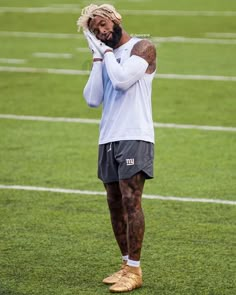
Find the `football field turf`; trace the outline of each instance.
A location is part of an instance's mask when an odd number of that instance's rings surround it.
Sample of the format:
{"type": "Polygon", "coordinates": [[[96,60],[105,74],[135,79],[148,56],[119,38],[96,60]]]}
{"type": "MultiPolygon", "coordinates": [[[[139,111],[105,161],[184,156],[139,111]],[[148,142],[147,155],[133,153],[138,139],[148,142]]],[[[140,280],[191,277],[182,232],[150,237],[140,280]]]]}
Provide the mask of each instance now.
{"type": "MultiPolygon", "coordinates": [[[[120,263],[120,255],[112,233],[103,185],[97,178],[97,152],[98,132],[101,109],[89,109],[84,100],[82,94],[91,65],[91,55],[81,32],[77,32],[76,22],[81,10],[89,1],[42,0],[34,1],[0,0],[0,221],[0,295],[95,295],[109,294],[108,288],[100,282],[108,274],[116,270],[120,263]]],[[[236,295],[236,109],[236,1],[204,0],[116,1],[104,1],[114,4],[123,16],[123,26],[131,34],[151,39],[155,43],[158,54],[158,71],[153,83],[153,117],[155,124],[155,179],[146,182],[143,201],[146,229],[141,260],[145,285],[134,294],[157,295],[236,295]]]]}

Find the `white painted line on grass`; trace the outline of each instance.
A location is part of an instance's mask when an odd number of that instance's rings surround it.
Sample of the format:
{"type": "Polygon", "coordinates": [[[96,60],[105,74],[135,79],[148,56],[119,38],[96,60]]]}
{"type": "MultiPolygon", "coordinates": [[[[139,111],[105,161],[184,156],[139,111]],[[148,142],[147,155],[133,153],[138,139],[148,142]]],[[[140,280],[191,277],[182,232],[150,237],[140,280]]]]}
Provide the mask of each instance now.
{"type": "MultiPolygon", "coordinates": [[[[48,192],[60,193],[71,194],[92,195],[104,195],[105,197],[106,193],[104,192],[99,191],[77,190],[73,189],[53,188],[39,187],[31,186],[9,185],[0,185],[0,189],[17,190],[35,191],[48,192]]],[[[236,201],[225,200],[217,199],[195,198],[189,197],[179,197],[169,196],[151,195],[143,194],[143,198],[146,199],[152,199],[168,201],[188,202],[203,203],[219,204],[230,205],[236,205],[236,201]]]]}
{"type": "Polygon", "coordinates": [[[222,38],[236,38],[236,33],[227,33],[213,32],[209,32],[205,34],[205,36],[210,37],[214,37],[219,38],[217,37],[222,38]]]}
{"type": "MultiPolygon", "coordinates": [[[[148,34],[142,34],[141,36],[136,34],[130,34],[134,36],[140,37],[145,36],[142,38],[150,38],[153,42],[160,43],[183,43],[204,44],[215,44],[234,45],[236,44],[236,40],[228,39],[220,39],[198,38],[190,38],[182,36],[175,36],[165,37],[151,36],[148,34]]],[[[81,34],[77,34],[55,33],[49,33],[27,32],[22,32],[4,31],[0,31],[0,36],[4,37],[8,36],[11,37],[15,37],[22,38],[20,37],[31,38],[35,38],[66,39],[84,39],[84,36],[81,34]]]]}
{"type": "Polygon", "coordinates": [[[81,9],[77,7],[0,7],[0,13],[24,13],[28,14],[41,13],[49,13],[53,14],[64,13],[74,13],[79,14],[81,11],[81,9]]]}
{"type": "Polygon", "coordinates": [[[155,15],[170,16],[205,16],[210,17],[221,16],[226,17],[231,16],[236,16],[236,11],[208,11],[180,10],[119,10],[120,13],[126,15],[143,15],[141,16],[148,15],[152,15],[157,16],[155,15]]]}
{"type": "Polygon", "coordinates": [[[31,32],[25,32],[7,31],[0,31],[0,36],[6,37],[4,36],[15,37],[19,37],[34,38],[38,38],[63,39],[78,39],[83,38],[84,40],[84,36],[83,35],[78,33],[78,34],[59,33],[49,33],[31,32]]]}
{"type": "Polygon", "coordinates": [[[205,203],[223,204],[232,205],[236,205],[236,201],[225,200],[215,199],[198,198],[184,197],[167,196],[151,195],[143,195],[143,198],[148,199],[154,199],[170,201],[190,202],[205,203]]]}
{"type": "Polygon", "coordinates": [[[70,59],[74,56],[72,54],[68,53],[57,53],[41,52],[36,52],[32,54],[34,57],[43,58],[57,58],[70,59]]]}
{"type": "Polygon", "coordinates": [[[76,4],[52,4],[48,5],[48,7],[52,7],[63,8],[72,8],[70,9],[74,8],[72,9],[76,8],[79,9],[80,7],[80,5],[76,4]]]}
{"type": "Polygon", "coordinates": [[[8,67],[0,66],[0,72],[9,72],[28,73],[40,73],[55,74],[74,75],[89,75],[90,71],[79,70],[67,69],[62,69],[44,68],[40,68],[22,67],[8,67]]]}
{"type": "MultiPolygon", "coordinates": [[[[100,119],[76,118],[52,117],[36,116],[15,115],[13,114],[0,114],[0,119],[24,120],[29,121],[36,121],[57,122],[67,122],[76,123],[95,124],[100,124],[100,119]]],[[[206,131],[225,131],[236,132],[236,127],[211,126],[195,125],[182,124],[166,123],[162,123],[154,122],[154,127],[157,128],[163,128],[184,129],[194,129],[206,131]]]]}
{"type": "Polygon", "coordinates": [[[5,58],[0,58],[0,63],[15,64],[22,64],[26,63],[26,60],[25,59],[21,59],[5,58]]]}
{"type": "Polygon", "coordinates": [[[67,122],[76,123],[95,124],[99,124],[100,122],[101,121],[97,119],[79,118],[71,118],[57,117],[53,117],[35,116],[15,115],[11,114],[0,114],[0,119],[10,119],[17,120],[36,121],[57,122],[67,122]]]}
{"type": "Polygon", "coordinates": [[[232,127],[214,126],[194,125],[184,124],[164,123],[158,123],[154,122],[154,127],[159,128],[165,128],[182,129],[194,129],[198,130],[215,131],[227,131],[236,132],[236,127],[232,127]]]}
{"type": "Polygon", "coordinates": [[[178,74],[156,74],[155,77],[157,78],[166,79],[183,80],[200,80],[217,81],[236,81],[236,76],[219,76],[201,75],[196,75],[178,74]]]}
{"type": "MultiPolygon", "coordinates": [[[[141,15],[143,16],[148,15],[152,15],[157,16],[155,15],[170,16],[205,16],[210,17],[219,16],[228,17],[236,16],[236,11],[205,11],[183,10],[136,10],[120,9],[119,12],[124,15],[141,15]]],[[[53,7],[47,6],[49,7],[0,7],[0,13],[30,13],[28,14],[35,13],[51,13],[55,14],[60,13],[70,13],[77,14],[81,13],[81,9],[78,7],[71,7],[67,6],[63,7],[53,7]]]]}
{"type": "Polygon", "coordinates": [[[58,188],[48,188],[42,187],[28,186],[10,185],[0,185],[0,189],[20,190],[33,191],[51,192],[60,193],[76,194],[93,195],[105,195],[105,192],[101,192],[82,190],[77,190],[58,188]]]}
{"type": "Polygon", "coordinates": [[[172,37],[153,37],[151,38],[154,43],[183,43],[202,44],[215,44],[232,45],[236,45],[236,40],[228,39],[230,40],[224,39],[218,39],[200,38],[191,38],[179,36],[174,36],[172,37]]]}
{"type": "MultiPolygon", "coordinates": [[[[18,67],[0,66],[0,72],[9,72],[30,73],[41,73],[54,74],[75,75],[89,75],[90,71],[86,70],[63,69],[45,68],[40,68],[22,67],[18,67]]],[[[185,80],[198,80],[219,81],[228,81],[235,82],[236,80],[236,76],[218,76],[202,75],[198,75],[176,74],[157,74],[156,73],[155,78],[164,79],[185,80]]]]}

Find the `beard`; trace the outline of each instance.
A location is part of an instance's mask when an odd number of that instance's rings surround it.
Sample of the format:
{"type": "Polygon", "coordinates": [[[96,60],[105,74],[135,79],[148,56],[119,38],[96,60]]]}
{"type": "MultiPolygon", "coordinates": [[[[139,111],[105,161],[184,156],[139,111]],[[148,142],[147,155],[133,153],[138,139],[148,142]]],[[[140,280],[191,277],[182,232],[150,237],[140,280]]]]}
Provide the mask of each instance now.
{"type": "Polygon", "coordinates": [[[122,35],[122,29],[119,24],[114,24],[113,28],[112,37],[110,40],[104,40],[103,42],[108,46],[114,49],[119,43],[121,39],[122,35]]]}

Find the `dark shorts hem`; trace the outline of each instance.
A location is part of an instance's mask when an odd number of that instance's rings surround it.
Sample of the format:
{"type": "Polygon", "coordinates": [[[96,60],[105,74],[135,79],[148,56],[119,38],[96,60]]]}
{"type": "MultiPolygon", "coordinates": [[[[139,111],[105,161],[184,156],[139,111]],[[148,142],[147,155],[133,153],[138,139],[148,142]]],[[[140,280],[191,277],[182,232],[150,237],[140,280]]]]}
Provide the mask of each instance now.
{"type": "Polygon", "coordinates": [[[142,171],[145,175],[146,179],[152,179],[153,177],[154,144],[153,143],[142,141],[136,141],[124,141],[114,142],[102,145],[99,145],[98,168],[98,178],[104,183],[119,182],[119,180],[132,178],[134,175],[142,171]]]}

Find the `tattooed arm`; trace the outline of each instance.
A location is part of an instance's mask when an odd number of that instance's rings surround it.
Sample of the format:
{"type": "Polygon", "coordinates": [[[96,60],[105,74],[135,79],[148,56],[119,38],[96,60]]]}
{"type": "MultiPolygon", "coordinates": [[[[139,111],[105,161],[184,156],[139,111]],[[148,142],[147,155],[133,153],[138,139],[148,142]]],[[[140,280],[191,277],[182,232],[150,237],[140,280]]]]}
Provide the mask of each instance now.
{"type": "Polygon", "coordinates": [[[134,46],[131,52],[131,55],[122,65],[117,62],[113,52],[109,51],[105,52],[104,56],[104,60],[106,67],[108,75],[115,89],[125,91],[145,75],[145,73],[154,73],[156,65],[155,62],[155,48],[149,41],[145,40],[141,40],[134,46]]]}
{"type": "Polygon", "coordinates": [[[145,60],[146,60],[148,64],[148,69],[147,67],[146,73],[150,74],[153,73],[156,69],[156,49],[154,45],[148,40],[144,39],[135,44],[131,52],[131,56],[134,55],[139,56],[145,60]]]}

